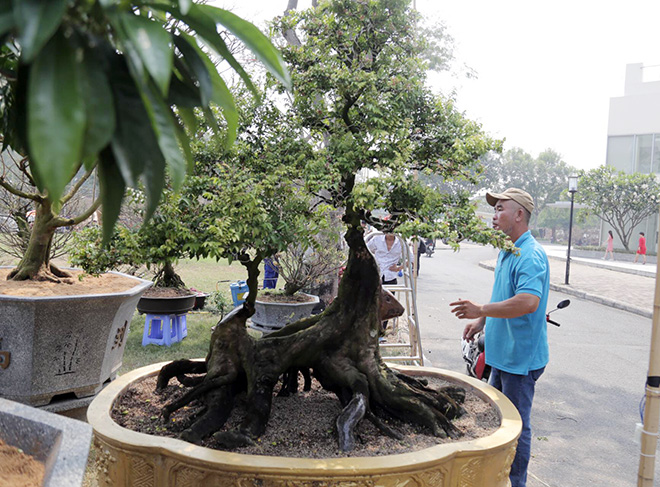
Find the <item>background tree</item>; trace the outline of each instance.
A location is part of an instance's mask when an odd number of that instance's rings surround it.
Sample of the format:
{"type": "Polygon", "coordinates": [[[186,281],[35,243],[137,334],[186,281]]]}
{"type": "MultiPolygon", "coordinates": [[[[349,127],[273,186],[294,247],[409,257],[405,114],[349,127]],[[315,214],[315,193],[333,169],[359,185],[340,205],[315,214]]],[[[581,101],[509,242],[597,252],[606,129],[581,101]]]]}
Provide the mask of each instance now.
{"type": "Polygon", "coordinates": [[[489,181],[493,185],[490,189],[500,191],[510,187],[518,187],[528,192],[534,198],[535,208],[533,223],[548,203],[559,201],[568,184],[568,177],[578,171],[564,162],[559,154],[551,149],[546,149],[535,158],[520,148],[514,148],[504,152],[502,156],[502,162],[497,169],[497,179],[489,181]]]}
{"type": "Polygon", "coordinates": [[[303,12],[291,11],[276,22],[275,29],[294,41],[283,47],[284,57],[290,64],[294,86],[293,97],[281,96],[274,105],[284,107],[280,113],[271,112],[272,120],[284,121],[275,125],[255,123],[255,129],[246,131],[247,137],[260,132],[261,136],[253,140],[245,139],[247,150],[243,152],[241,139],[234,150],[246,167],[263,168],[262,174],[246,172],[240,165],[220,165],[217,182],[224,190],[208,195],[209,211],[217,216],[218,237],[228,251],[234,249],[248,268],[250,293],[244,305],[226,317],[214,330],[206,362],[178,361],[164,367],[157,382],[161,388],[175,375],[193,386],[183,397],[164,408],[165,417],[197,397],[206,403],[206,413],[181,434],[186,440],[197,441],[213,433],[219,443],[229,447],[253,442],[263,431],[269,418],[272,393],[280,375],[291,367],[311,367],[322,386],[336,393],[344,409],[337,422],[340,449],[349,451],[354,443],[353,430],[364,416],[392,436],[397,434],[380,418],[395,417],[423,425],[438,436],[458,434],[449,420],[461,414],[461,392],[451,388],[437,391],[392,372],[381,360],[378,345],[381,284],[377,265],[364,243],[361,218],[381,229],[397,230],[405,235],[426,234],[456,238],[457,232],[478,242],[505,245],[505,236],[486,227],[465,198],[438,193],[409,175],[416,171],[441,173],[446,180],[471,171],[481,155],[499,145],[483,134],[479,125],[465,118],[452,104],[434,96],[424,85],[426,64],[420,55],[423,49],[416,31],[415,14],[405,0],[358,1],[332,0],[303,12]],[[260,250],[271,242],[271,254],[283,240],[273,240],[261,229],[271,224],[273,231],[289,232],[297,227],[295,211],[285,213],[286,218],[277,218],[282,207],[300,203],[307,212],[310,197],[342,211],[349,251],[348,263],[339,287],[338,297],[320,314],[291,324],[256,341],[247,334],[244,323],[254,311],[260,250]],[[219,432],[239,391],[247,391],[248,412],[237,431],[219,432]],[[391,216],[386,222],[374,216],[375,209],[384,209],[391,216]],[[186,372],[205,373],[197,378],[184,378],[186,372]],[[264,205],[264,196],[271,198],[273,205],[264,205]],[[369,176],[358,182],[358,172],[369,176]]]}
{"type": "Polygon", "coordinates": [[[615,231],[626,250],[630,250],[630,239],[635,227],[641,223],[646,218],[657,213],[660,200],[660,186],[654,174],[629,173],[619,172],[609,166],[602,166],[589,171],[579,171],[579,191],[575,193],[576,201],[588,205],[591,211],[615,231]]]}
{"type": "MultiPolygon", "coordinates": [[[[85,221],[102,202],[104,235],[108,241],[120,210],[125,187],[135,187],[141,179],[147,196],[146,217],[153,215],[165,183],[166,168],[174,189],[180,188],[187,169],[192,163],[188,134],[195,131],[193,108],[208,108],[212,103],[222,107],[229,143],[236,137],[237,117],[233,98],[209,56],[211,52],[228,62],[241,76],[247,87],[257,93],[248,75],[232,55],[217,28],[222,25],[247,45],[259,60],[285,85],[289,84],[288,74],[276,49],[253,25],[224,10],[187,1],[172,0],[156,3],[136,0],[131,2],[107,1],[86,2],[24,0],[4,4],[0,13],[0,74],[0,130],[4,148],[9,147],[28,158],[24,172],[38,191],[25,194],[1,178],[0,183],[6,190],[32,201],[36,208],[36,217],[26,252],[12,275],[14,279],[57,279],[65,274],[50,264],[49,251],[55,229],[85,221]],[[76,191],[78,183],[71,180],[82,168],[87,177],[97,168],[101,196],[79,215],[71,217],[61,215],[62,204],[76,191]]],[[[219,124],[211,111],[205,110],[212,127],[219,124]]]]}

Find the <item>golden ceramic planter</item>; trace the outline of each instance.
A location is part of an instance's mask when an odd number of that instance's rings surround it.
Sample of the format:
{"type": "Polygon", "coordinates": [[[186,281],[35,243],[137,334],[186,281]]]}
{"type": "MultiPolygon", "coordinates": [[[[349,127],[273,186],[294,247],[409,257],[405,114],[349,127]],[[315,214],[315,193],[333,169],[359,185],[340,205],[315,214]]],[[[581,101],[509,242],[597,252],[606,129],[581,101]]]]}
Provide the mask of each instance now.
{"type": "Polygon", "coordinates": [[[116,424],[109,415],[115,399],[135,380],[157,374],[163,363],[137,369],[115,380],[98,395],[88,409],[88,420],[94,429],[99,485],[137,487],[346,487],[504,487],[509,485],[508,477],[522,423],[516,409],[506,397],[490,386],[461,374],[434,368],[416,367],[396,367],[411,375],[434,375],[472,390],[496,407],[501,417],[501,427],[491,435],[473,440],[444,444],[410,453],[373,457],[310,459],[248,455],[216,451],[171,438],[157,437],[128,430],[116,424]]]}

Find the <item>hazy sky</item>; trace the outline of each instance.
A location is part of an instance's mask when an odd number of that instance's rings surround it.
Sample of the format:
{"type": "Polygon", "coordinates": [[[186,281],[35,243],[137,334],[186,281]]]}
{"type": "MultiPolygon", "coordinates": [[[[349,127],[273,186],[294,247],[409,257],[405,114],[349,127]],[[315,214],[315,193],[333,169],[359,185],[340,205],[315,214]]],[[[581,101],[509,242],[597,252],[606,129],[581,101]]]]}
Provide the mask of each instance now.
{"type": "MultiPolygon", "coordinates": [[[[566,162],[579,168],[589,169],[605,163],[609,98],[623,95],[626,63],[643,63],[648,66],[660,65],[660,2],[648,0],[611,1],[577,0],[538,1],[534,0],[416,0],[416,7],[424,16],[444,21],[455,41],[455,54],[459,63],[467,65],[478,74],[476,79],[457,78],[444,75],[432,78],[433,86],[446,94],[455,88],[458,107],[483,125],[485,130],[495,136],[506,139],[505,148],[520,147],[535,156],[546,148],[551,148],[561,154],[566,162]]],[[[215,0],[215,4],[232,10],[243,17],[257,23],[282,13],[288,0],[215,0]]],[[[299,8],[309,6],[312,0],[299,0],[299,8]]]]}

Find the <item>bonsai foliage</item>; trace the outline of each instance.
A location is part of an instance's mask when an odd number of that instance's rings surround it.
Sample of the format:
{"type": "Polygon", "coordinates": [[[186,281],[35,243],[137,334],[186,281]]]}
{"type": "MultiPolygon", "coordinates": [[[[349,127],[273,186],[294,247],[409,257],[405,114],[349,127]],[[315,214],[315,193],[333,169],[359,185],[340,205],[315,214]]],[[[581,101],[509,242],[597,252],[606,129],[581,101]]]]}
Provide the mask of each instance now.
{"type": "MultiPolygon", "coordinates": [[[[140,225],[131,225],[129,221],[121,216],[109,242],[103,241],[100,229],[91,227],[75,233],[73,244],[69,247],[69,257],[72,265],[81,267],[88,273],[97,274],[110,270],[123,270],[132,274],[144,267],[154,272],[154,287],[163,287],[186,288],[185,284],[175,271],[174,266],[179,259],[188,256],[187,247],[197,237],[192,230],[194,226],[194,219],[189,217],[190,208],[185,193],[185,185],[180,194],[176,194],[170,189],[166,189],[155,213],[149,220],[140,225]]],[[[122,214],[130,213],[139,216],[139,222],[144,219],[144,195],[141,191],[129,190],[129,200],[122,214]]]]}
{"type": "Polygon", "coordinates": [[[218,216],[213,228],[226,251],[236,251],[248,264],[250,295],[246,302],[223,319],[214,329],[206,362],[177,361],[162,368],[157,386],[163,388],[174,375],[193,388],[163,409],[165,418],[194,399],[204,401],[205,411],[181,436],[195,443],[212,434],[217,442],[228,447],[253,443],[267,427],[274,387],[283,372],[308,367],[323,387],[335,393],[344,409],[336,421],[340,449],[347,451],[354,447],[354,426],[365,417],[390,436],[401,437],[385,421],[392,417],[423,425],[438,436],[459,435],[450,420],[460,415],[464,393],[454,388],[435,390],[389,369],[381,359],[378,343],[381,320],[381,284],[377,264],[367,249],[360,223],[362,218],[382,229],[457,238],[458,233],[477,241],[504,245],[505,236],[485,227],[465,197],[440,194],[416,180],[415,172],[439,173],[447,179],[470,173],[484,152],[498,149],[500,144],[484,135],[479,125],[465,118],[450,102],[434,96],[425,86],[424,44],[417,35],[415,15],[406,0],[320,0],[317,7],[301,12],[291,10],[275,23],[275,31],[283,34],[283,54],[290,66],[294,88],[292,96],[282,96],[263,106],[233,150],[232,164],[219,165],[216,184],[221,190],[204,194],[209,212],[218,216]],[[349,254],[336,299],[320,314],[288,325],[257,340],[247,335],[246,320],[253,314],[259,256],[272,255],[303,236],[301,219],[309,220],[309,205],[322,203],[341,211],[349,254]],[[236,431],[220,431],[234,404],[235,395],[245,390],[248,413],[236,431]],[[374,216],[374,209],[386,210],[392,216],[386,222],[374,216]],[[187,378],[186,373],[204,374],[187,378]]]}
{"type": "Polygon", "coordinates": [[[250,78],[231,53],[217,29],[221,25],[241,40],[281,83],[289,84],[288,74],[276,49],[255,27],[224,10],[186,0],[161,2],[104,0],[73,2],[68,0],[4,2],[0,10],[0,128],[4,148],[9,147],[27,157],[24,171],[38,189],[37,193],[22,193],[4,180],[0,182],[6,189],[33,201],[37,212],[29,247],[13,274],[15,279],[38,278],[56,279],[62,273],[49,264],[48,251],[55,229],[83,221],[102,203],[104,239],[109,240],[120,210],[125,187],[136,187],[141,180],[145,187],[147,220],[154,213],[168,174],[174,188],[180,188],[187,170],[192,164],[188,134],[195,132],[194,108],[203,108],[210,125],[216,127],[219,123],[209,107],[213,104],[221,107],[230,143],[235,137],[238,124],[234,100],[210,56],[222,57],[240,75],[247,87],[257,94],[250,78]],[[83,178],[88,178],[95,169],[98,174],[101,197],[78,217],[62,217],[59,211],[83,178]],[[81,170],[84,174],[81,179],[73,179],[81,170]]]}
{"type": "Polygon", "coordinates": [[[578,190],[575,194],[575,201],[588,205],[591,211],[614,230],[620,239],[626,250],[630,250],[630,239],[635,227],[641,223],[644,219],[656,213],[660,202],[660,184],[654,175],[637,173],[629,174],[615,171],[612,167],[602,166],[593,170],[580,172],[578,190]]]}

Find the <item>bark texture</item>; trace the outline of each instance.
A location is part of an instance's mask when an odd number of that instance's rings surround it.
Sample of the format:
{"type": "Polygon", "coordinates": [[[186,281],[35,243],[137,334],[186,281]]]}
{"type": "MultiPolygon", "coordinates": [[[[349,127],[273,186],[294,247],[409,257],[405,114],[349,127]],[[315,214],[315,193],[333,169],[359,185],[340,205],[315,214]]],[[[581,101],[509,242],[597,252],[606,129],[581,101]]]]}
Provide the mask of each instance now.
{"type": "Polygon", "coordinates": [[[206,403],[206,413],[182,435],[185,440],[197,442],[213,433],[219,442],[228,447],[250,444],[264,432],[269,418],[273,391],[281,375],[295,369],[309,369],[324,388],[336,394],[344,409],[336,421],[339,448],[350,452],[354,444],[353,430],[360,420],[367,418],[386,433],[397,436],[380,418],[395,417],[425,426],[436,436],[459,436],[450,420],[461,415],[464,391],[457,388],[447,388],[439,391],[429,388],[421,381],[397,374],[384,364],[379,353],[378,340],[380,324],[379,308],[382,296],[379,272],[376,263],[366,247],[360,230],[352,227],[345,236],[350,248],[349,260],[341,281],[337,297],[323,313],[291,324],[258,340],[251,338],[246,331],[246,321],[253,312],[250,302],[226,316],[214,329],[206,362],[178,361],[165,366],[160,373],[158,387],[162,389],[174,375],[194,386],[185,397],[165,407],[163,413],[165,417],[197,398],[206,403]],[[249,410],[238,431],[218,432],[228,417],[235,394],[246,390],[249,410]],[[189,373],[205,374],[195,379],[188,377],[189,373]]]}

